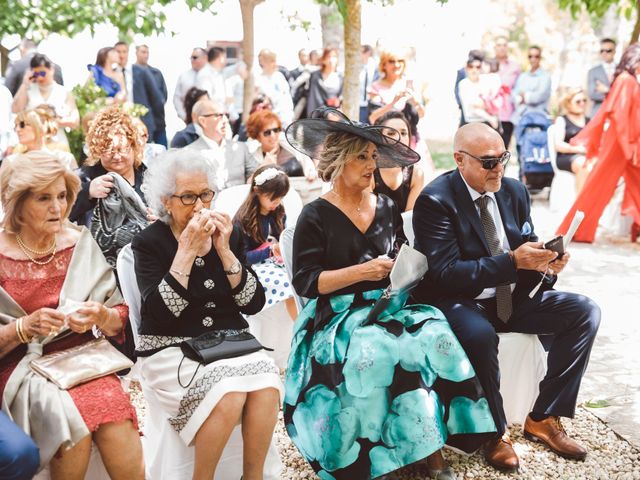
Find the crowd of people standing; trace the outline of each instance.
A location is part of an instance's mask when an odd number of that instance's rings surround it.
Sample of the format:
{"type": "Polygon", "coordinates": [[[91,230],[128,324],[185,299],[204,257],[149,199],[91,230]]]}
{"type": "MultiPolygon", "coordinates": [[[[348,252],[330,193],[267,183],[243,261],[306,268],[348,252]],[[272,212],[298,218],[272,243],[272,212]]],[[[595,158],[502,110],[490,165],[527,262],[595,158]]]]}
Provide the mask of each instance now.
{"type": "MultiPolygon", "coordinates": [[[[542,48],[530,46],[525,72],[509,57],[507,38],[497,38],[495,59],[473,49],[455,83],[462,119],[453,140],[455,169],[436,178],[416,152],[424,142],[417,127],[426,110],[407,69],[407,52],[362,48],[360,121],[350,120],[340,110],[343,82],[337,49],[298,53],[300,65],[290,71],[278,65],[276,52],[261,50],[252,110],[243,118],[241,93],[247,70],[240,61],[228,70],[224,48],[193,48],[190,69],[180,76],[172,101],[186,127],[168,142],[164,110],[169,93],[161,71],[149,65],[149,46],[136,45],[136,63],[129,63],[129,45],[123,41],[99,50],[87,76],[111,99],[105,108],[82,120],[54,62],[25,40],[23,61],[12,66],[6,81],[15,135],[6,131],[0,177],[2,220],[0,243],[0,390],[3,394],[0,443],[11,445],[0,457],[0,472],[11,478],[27,478],[47,466],[52,478],[84,478],[93,441],[112,479],[144,479],[144,460],[136,413],[114,371],[66,386],[28,366],[32,362],[68,350],[88,348],[97,337],[136,361],[142,377],[184,445],[194,448],[193,479],[212,478],[232,430],[240,423],[244,442],[241,472],[246,480],[261,479],[280,406],[290,439],[321,478],[378,478],[423,460],[431,477],[442,480],[457,478],[441,452],[445,444],[472,453],[482,447],[486,461],[499,470],[516,471],[520,462],[510,440],[500,392],[497,332],[523,332],[547,337],[548,370],[523,428],[527,437],[542,442],[565,459],[584,460],[588,451],[565,432],[559,417],[573,417],[579,387],[600,322],[600,309],[590,298],[552,288],[571,257],[542,248],[533,227],[530,196],[522,182],[504,177],[514,130],[528,113],[548,115],[552,78],[542,67],[542,48]],[[280,301],[285,303],[294,334],[284,384],[273,358],[258,348],[199,362],[186,355],[187,346],[253,339],[247,318],[280,301]],[[402,213],[413,212],[414,248],[426,257],[430,269],[415,290],[376,312],[396,257],[406,243],[402,213]],[[139,325],[131,325],[129,308],[120,294],[117,260],[124,247],[131,250],[140,299],[139,325]],[[305,205],[295,225],[289,278],[279,239],[289,220],[282,200],[292,192],[305,205]],[[86,122],[85,161],[72,157],[63,132],[86,122]],[[215,208],[219,193],[244,188],[235,217],[215,208]],[[147,113],[136,119],[121,107],[126,102],[144,105],[147,113]],[[293,296],[308,299],[300,312],[293,296]]],[[[615,41],[602,40],[602,63],[588,74],[588,88],[568,90],[562,100],[563,114],[555,120],[556,167],[575,174],[581,190],[560,229],[565,231],[576,209],[588,214],[575,239],[593,242],[598,219],[622,176],[626,184],[622,210],[640,226],[640,174],[638,168],[640,45],[628,46],[614,70],[615,41]],[[597,103],[587,116],[587,96],[597,103]]]]}

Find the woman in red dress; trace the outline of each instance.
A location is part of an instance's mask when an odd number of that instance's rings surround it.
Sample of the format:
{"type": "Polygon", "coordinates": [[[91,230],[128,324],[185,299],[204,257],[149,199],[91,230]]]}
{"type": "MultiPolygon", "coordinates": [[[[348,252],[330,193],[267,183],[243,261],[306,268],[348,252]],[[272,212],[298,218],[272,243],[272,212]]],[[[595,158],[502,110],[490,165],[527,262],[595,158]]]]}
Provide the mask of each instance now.
{"type": "Polygon", "coordinates": [[[83,479],[87,471],[92,442],[96,443],[111,479],[141,480],[145,477],[135,410],[116,375],[105,376],[65,390],[29,369],[29,362],[41,355],[70,348],[91,341],[95,328],[121,342],[123,326],[128,317],[128,310],[119,294],[112,271],[88,230],[70,225],[67,218],[80,186],[78,177],[50,153],[33,152],[18,156],[0,172],[0,188],[2,205],[5,215],[0,233],[0,389],[3,410],[34,440],[40,451],[40,468],[49,464],[52,479],[83,479]]]}
{"type": "Polygon", "coordinates": [[[634,223],[632,234],[632,240],[640,222],[640,82],[640,44],[634,43],[626,49],[616,70],[610,91],[595,117],[571,141],[571,145],[585,145],[587,161],[596,160],[594,166],[574,204],[558,229],[558,233],[565,234],[577,210],[585,212],[585,218],[574,237],[576,241],[593,243],[600,216],[612,197],[620,177],[625,179],[625,191],[621,210],[621,214],[632,216],[634,223]]]}

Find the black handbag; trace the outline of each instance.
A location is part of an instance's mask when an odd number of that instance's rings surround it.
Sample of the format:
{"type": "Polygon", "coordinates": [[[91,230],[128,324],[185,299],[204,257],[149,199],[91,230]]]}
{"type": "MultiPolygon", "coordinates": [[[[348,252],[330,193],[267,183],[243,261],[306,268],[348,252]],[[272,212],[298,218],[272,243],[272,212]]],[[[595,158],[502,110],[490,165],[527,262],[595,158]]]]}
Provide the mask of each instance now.
{"type": "Polygon", "coordinates": [[[184,356],[178,368],[178,382],[183,388],[187,388],[191,384],[197,373],[200,366],[209,364],[219,360],[237,357],[261,350],[273,351],[273,349],[263,346],[252,334],[247,331],[241,331],[236,333],[230,334],[220,331],[212,331],[191,339],[180,342],[180,347],[184,356]],[[180,368],[185,357],[188,358],[199,363],[199,364],[191,379],[187,385],[183,385],[180,379],[180,368]]]}

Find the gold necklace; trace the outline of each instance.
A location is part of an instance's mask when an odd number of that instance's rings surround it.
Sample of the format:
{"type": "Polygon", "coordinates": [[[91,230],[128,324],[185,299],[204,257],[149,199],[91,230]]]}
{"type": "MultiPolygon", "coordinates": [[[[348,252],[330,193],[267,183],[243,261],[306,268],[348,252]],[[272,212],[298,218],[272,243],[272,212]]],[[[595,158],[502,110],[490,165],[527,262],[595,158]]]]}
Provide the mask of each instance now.
{"type": "MultiPolygon", "coordinates": [[[[355,208],[358,214],[360,215],[362,214],[361,209],[363,203],[366,195],[362,195],[361,200],[357,206],[355,208]]],[[[333,189],[332,188],[331,192],[344,202],[348,203],[345,198],[344,198],[333,189]]]]}
{"type": "Polygon", "coordinates": [[[19,247],[28,259],[33,263],[40,265],[45,265],[49,263],[53,260],[55,256],[57,243],[55,235],[52,245],[44,251],[40,251],[32,249],[26,245],[19,234],[16,235],[16,240],[19,247]],[[43,261],[35,259],[33,255],[39,256],[50,255],[48,259],[43,261]]]}

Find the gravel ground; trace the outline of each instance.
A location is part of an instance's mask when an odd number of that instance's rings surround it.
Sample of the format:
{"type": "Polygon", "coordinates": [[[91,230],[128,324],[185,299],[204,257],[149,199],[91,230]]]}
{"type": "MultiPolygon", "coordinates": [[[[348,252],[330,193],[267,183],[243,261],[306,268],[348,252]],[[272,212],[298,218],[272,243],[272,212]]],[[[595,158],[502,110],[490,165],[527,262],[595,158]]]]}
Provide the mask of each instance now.
{"type": "MultiPolygon", "coordinates": [[[[511,437],[521,465],[518,474],[502,474],[485,463],[481,454],[467,457],[449,451],[445,451],[445,456],[460,479],[484,479],[488,480],[509,479],[545,480],[550,479],[583,480],[640,480],[640,451],[625,440],[620,438],[604,423],[579,405],[574,421],[563,421],[567,432],[589,450],[589,455],[583,463],[562,459],[539,444],[529,442],[523,438],[520,426],[512,426],[511,437]]],[[[282,479],[291,480],[317,478],[290,440],[286,433],[281,414],[276,428],[275,437],[283,463],[282,479]]],[[[427,479],[426,467],[416,464],[399,471],[394,478],[405,480],[427,479]]],[[[137,410],[141,427],[144,423],[146,405],[138,385],[133,381],[130,388],[133,403],[137,410]]]]}

